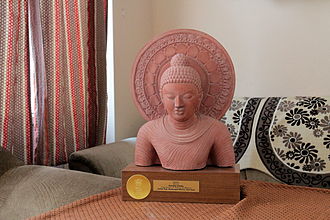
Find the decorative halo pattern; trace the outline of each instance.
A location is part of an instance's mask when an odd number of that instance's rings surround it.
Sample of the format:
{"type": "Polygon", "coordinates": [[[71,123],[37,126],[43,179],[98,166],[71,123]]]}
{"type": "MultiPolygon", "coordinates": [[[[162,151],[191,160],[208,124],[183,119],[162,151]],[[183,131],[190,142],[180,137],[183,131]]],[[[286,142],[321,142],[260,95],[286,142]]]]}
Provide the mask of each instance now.
{"type": "Polygon", "coordinates": [[[218,119],[222,117],[230,106],[233,97],[235,85],[235,76],[233,64],[228,54],[221,44],[212,37],[202,32],[188,29],[180,29],[167,32],[153,40],[144,47],[137,57],[132,71],[131,90],[135,103],[142,116],[147,120],[153,120],[161,117],[165,112],[159,92],[159,84],[161,76],[166,69],[170,66],[170,60],[174,55],[179,53],[184,54],[190,57],[191,61],[190,65],[199,73],[202,82],[203,94],[203,99],[200,108],[200,113],[218,119]]]}

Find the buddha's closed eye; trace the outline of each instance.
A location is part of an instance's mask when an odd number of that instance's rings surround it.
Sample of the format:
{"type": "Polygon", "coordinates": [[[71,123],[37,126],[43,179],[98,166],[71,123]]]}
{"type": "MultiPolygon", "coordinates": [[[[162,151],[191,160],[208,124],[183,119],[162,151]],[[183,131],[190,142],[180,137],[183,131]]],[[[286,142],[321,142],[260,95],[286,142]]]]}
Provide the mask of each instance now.
{"type": "Polygon", "coordinates": [[[175,99],[175,96],[171,94],[167,94],[164,96],[168,99],[173,100],[175,99]]]}
{"type": "Polygon", "coordinates": [[[183,97],[184,99],[189,100],[193,98],[193,95],[189,93],[190,94],[185,94],[183,97]]]}

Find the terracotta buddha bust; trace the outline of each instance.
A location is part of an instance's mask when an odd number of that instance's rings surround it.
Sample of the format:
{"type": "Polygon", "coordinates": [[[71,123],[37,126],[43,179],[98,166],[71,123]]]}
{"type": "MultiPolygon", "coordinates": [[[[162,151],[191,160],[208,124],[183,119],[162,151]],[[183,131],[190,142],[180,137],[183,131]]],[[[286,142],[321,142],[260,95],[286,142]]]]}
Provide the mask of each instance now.
{"type": "Polygon", "coordinates": [[[221,167],[227,167],[235,165],[235,158],[232,141],[227,127],[221,122],[211,117],[199,113],[199,108],[203,95],[199,73],[189,64],[188,57],[182,54],[176,54],[171,60],[171,65],[162,75],[160,81],[160,96],[166,112],[162,117],[148,122],[141,127],[138,133],[135,154],[135,164],[139,166],[148,166],[160,163],[163,168],[174,170],[188,170],[201,169],[208,165],[215,165],[221,167]]]}

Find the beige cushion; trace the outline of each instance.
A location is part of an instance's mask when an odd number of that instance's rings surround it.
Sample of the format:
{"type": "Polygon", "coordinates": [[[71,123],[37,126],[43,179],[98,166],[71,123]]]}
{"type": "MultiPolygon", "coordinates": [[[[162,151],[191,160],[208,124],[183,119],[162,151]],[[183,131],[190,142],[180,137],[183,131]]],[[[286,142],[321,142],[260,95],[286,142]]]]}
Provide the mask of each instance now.
{"type": "Polygon", "coordinates": [[[121,185],[120,179],[75,171],[49,167],[41,166],[26,165],[9,170],[5,174],[0,177],[0,219],[8,219],[12,220],[19,219],[24,219],[28,217],[37,215],[44,212],[69,203],[82,198],[118,187],[121,185]]]}
{"type": "Polygon", "coordinates": [[[127,139],[113,143],[99,146],[87,149],[81,151],[75,152],[70,155],[69,164],[70,169],[83,171],[92,173],[121,178],[121,170],[125,167],[130,163],[134,161],[135,138],[130,138],[132,139],[127,139]]]}
{"type": "Polygon", "coordinates": [[[21,161],[15,158],[10,152],[5,150],[1,147],[0,148],[0,176],[4,174],[4,173],[10,169],[15,167],[18,166],[24,165],[25,164],[21,161]]]}

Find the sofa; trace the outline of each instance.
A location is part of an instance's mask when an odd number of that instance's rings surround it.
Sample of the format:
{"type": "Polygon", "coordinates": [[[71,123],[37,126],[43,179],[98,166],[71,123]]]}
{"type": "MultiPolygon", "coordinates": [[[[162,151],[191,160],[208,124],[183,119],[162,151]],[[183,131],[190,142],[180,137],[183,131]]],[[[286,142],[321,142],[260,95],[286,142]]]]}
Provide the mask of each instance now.
{"type": "Polygon", "coordinates": [[[116,178],[59,168],[33,165],[25,165],[10,153],[0,147],[0,220],[22,220],[53,209],[80,199],[121,186],[120,178],[116,178]]]}
{"type": "MultiPolygon", "coordinates": [[[[226,124],[232,135],[237,163],[241,166],[241,180],[257,180],[323,188],[330,188],[329,156],[330,152],[330,130],[329,126],[330,114],[330,97],[235,97],[230,108],[221,121],[226,124]],[[304,152],[309,154],[304,156],[304,152]],[[301,118],[297,118],[300,114],[301,118]]],[[[40,214],[80,199],[116,188],[120,186],[121,169],[133,162],[136,137],[118,141],[114,143],[98,146],[73,153],[69,159],[69,170],[43,166],[25,165],[16,159],[8,152],[0,148],[0,219],[23,219],[40,214]]]]}
{"type": "MultiPolygon", "coordinates": [[[[53,167],[33,165],[25,165],[10,153],[0,147],[0,219],[9,220],[20,220],[35,216],[80,199],[113,189],[121,186],[121,169],[133,162],[135,142],[135,138],[129,138],[114,143],[102,145],[87,149],[71,154],[69,162],[69,167],[71,170],[53,167]]],[[[261,172],[254,170],[245,170],[241,172],[241,179],[258,179],[272,182],[276,182],[276,180],[261,172]]]]}

